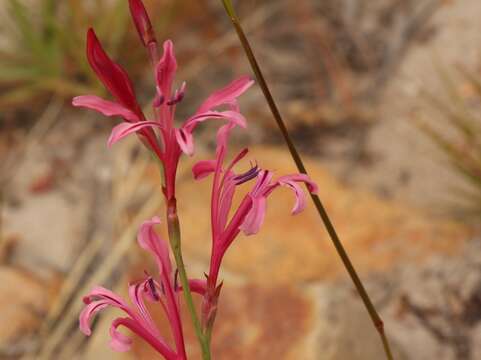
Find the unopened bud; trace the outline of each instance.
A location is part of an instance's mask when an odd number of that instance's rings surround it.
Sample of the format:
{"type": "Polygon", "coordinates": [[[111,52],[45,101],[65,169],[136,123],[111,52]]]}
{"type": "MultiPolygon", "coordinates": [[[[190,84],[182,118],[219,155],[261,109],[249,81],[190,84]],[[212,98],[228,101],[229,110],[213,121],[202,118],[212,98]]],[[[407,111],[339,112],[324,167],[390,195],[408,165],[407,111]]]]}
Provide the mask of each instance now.
{"type": "Polygon", "coordinates": [[[129,4],[132,17],[133,20],[143,44],[146,48],[150,43],[156,43],[155,34],[150,20],[144,5],[141,0],[129,0],[129,4]]]}

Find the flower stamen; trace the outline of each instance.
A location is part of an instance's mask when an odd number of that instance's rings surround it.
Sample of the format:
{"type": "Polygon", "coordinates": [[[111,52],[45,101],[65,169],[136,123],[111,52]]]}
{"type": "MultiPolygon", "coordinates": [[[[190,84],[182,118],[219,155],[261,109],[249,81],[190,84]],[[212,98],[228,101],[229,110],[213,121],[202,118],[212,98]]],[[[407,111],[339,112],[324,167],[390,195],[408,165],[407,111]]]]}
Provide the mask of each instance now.
{"type": "Polygon", "coordinates": [[[257,177],[260,171],[261,171],[257,164],[255,164],[252,168],[244,173],[234,177],[234,180],[236,185],[240,185],[249,181],[257,177]]]}
{"type": "Polygon", "coordinates": [[[158,93],[155,97],[153,105],[156,108],[160,108],[158,107],[162,106],[165,101],[165,97],[163,95],[159,94],[158,93]]]}
{"type": "Polygon", "coordinates": [[[149,278],[147,283],[149,286],[151,293],[152,296],[155,301],[159,301],[160,299],[160,297],[156,289],[154,281],[152,278],[149,278]]]}
{"type": "Polygon", "coordinates": [[[180,88],[176,90],[174,94],[170,100],[167,103],[168,106],[172,106],[177,104],[181,102],[185,96],[186,82],[183,82],[180,88]]]}
{"type": "Polygon", "coordinates": [[[176,293],[179,289],[179,271],[180,270],[176,269],[174,277],[174,291],[176,291],[176,293]]]}

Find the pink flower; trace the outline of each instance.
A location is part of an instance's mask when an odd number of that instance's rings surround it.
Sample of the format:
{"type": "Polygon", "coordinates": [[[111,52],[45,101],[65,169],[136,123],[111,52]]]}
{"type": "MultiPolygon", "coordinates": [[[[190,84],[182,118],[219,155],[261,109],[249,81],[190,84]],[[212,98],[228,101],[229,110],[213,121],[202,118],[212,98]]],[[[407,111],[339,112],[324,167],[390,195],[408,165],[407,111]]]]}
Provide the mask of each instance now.
{"type": "MultiPolygon", "coordinates": [[[[128,351],[132,343],[131,339],[118,331],[118,327],[123,326],[142,338],[167,360],[173,360],[186,359],[184,340],[180,312],[178,292],[182,290],[178,285],[176,277],[173,273],[167,243],[157,235],[153,227],[161,221],[155,217],[151,220],[143,223],[138,234],[138,242],[142,248],[152,253],[156,260],[159,270],[159,281],[149,275],[142,281],[129,286],[129,296],[134,307],[130,305],[113,292],[102,287],[95,287],[84,299],[86,306],[80,314],[80,329],[85,335],[90,336],[91,332],[90,322],[96,313],[110,306],[115,307],[123,311],[127,316],[115,319],[112,323],[110,331],[111,338],[110,347],[116,351],[128,351]],[[145,297],[148,301],[160,304],[163,308],[170,323],[175,345],[175,350],[169,346],[155,324],[145,304],[145,297]]],[[[191,291],[204,295],[206,286],[205,281],[197,280],[190,280],[191,291]]]]}
{"type": "Polygon", "coordinates": [[[137,133],[146,146],[156,154],[163,164],[165,177],[165,187],[164,191],[168,200],[172,199],[175,194],[175,178],[179,159],[182,152],[192,156],[194,149],[194,145],[192,133],[198,124],[209,119],[228,120],[242,127],[246,127],[246,120],[241,114],[236,104],[237,98],[247,90],[253,83],[251,79],[245,76],[234,81],[224,88],[213,93],[198,109],[195,114],[186,120],[180,128],[174,128],[174,121],[176,106],[183,100],[186,90],[185,82],[176,90],[172,89],[175,75],[177,70],[177,62],[174,54],[173,43],[169,40],[165,41],[163,47],[163,56],[157,61],[157,44],[150,20],[143,4],[140,0],[129,0],[133,20],[143,44],[148,47],[150,56],[155,65],[156,94],[153,104],[155,119],[147,120],[137,102],[132,84],[126,72],[117,64],[111,60],[105,52],[92,29],[88,30],[87,41],[87,57],[92,68],[116,101],[112,102],[92,95],[80,96],[73,99],[73,106],[84,107],[95,110],[107,116],[118,116],[123,118],[124,122],[114,127],[108,141],[109,146],[132,133],[137,133]],[[218,107],[225,107],[221,111],[218,107]]]}
{"type": "Polygon", "coordinates": [[[257,234],[264,220],[266,210],[267,198],[276,188],[283,186],[293,190],[295,197],[295,203],[291,213],[296,214],[302,211],[305,206],[305,194],[299,183],[305,183],[312,194],[317,192],[317,185],[305,174],[296,174],[279,177],[277,180],[273,180],[273,172],[266,170],[262,170],[256,165],[243,174],[236,174],[232,168],[248,153],[247,148],[240,152],[227,167],[223,167],[227,149],[227,142],[230,132],[236,125],[231,122],[221,127],[218,132],[217,141],[216,160],[199,161],[193,168],[193,174],[196,179],[201,179],[212,173],[214,177],[211,200],[212,252],[209,273],[207,279],[207,288],[204,300],[203,311],[204,325],[214,317],[218,294],[220,289],[217,285],[217,280],[223,256],[241,230],[247,235],[257,234]],[[229,218],[236,187],[256,178],[256,183],[248,194],[243,199],[238,207],[229,218]]]}

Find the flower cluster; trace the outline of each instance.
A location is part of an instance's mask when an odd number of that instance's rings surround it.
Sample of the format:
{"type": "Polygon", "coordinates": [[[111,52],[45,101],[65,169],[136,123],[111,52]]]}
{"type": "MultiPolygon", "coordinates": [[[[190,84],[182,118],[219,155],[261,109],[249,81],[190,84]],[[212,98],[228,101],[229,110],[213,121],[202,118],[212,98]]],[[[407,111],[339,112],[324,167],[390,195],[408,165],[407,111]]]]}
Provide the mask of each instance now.
{"type": "Polygon", "coordinates": [[[200,161],[193,168],[193,174],[197,181],[213,173],[213,183],[211,197],[211,216],[212,248],[209,272],[207,278],[207,287],[205,292],[202,312],[203,320],[203,325],[207,328],[213,325],[221,286],[217,284],[219,272],[222,260],[227,250],[241,231],[246,235],[253,235],[258,232],[264,220],[266,209],[267,198],[278,186],[285,186],[294,192],[296,200],[292,213],[297,214],[305,208],[305,199],[304,192],[299,183],[304,182],[312,193],[317,193],[317,185],[304,174],[298,174],[283,176],[273,182],[273,172],[261,169],[256,165],[246,172],[241,174],[236,174],[233,170],[234,166],[247,155],[248,150],[244,149],[224,168],[224,161],[226,156],[228,140],[231,130],[235,127],[235,123],[228,123],[220,128],[217,135],[216,159],[200,161]],[[245,195],[230,219],[229,218],[236,187],[253,179],[257,180],[249,193],[245,195]]]}
{"type": "MultiPolygon", "coordinates": [[[[129,285],[129,296],[135,307],[128,305],[124,300],[114,293],[102,287],[96,287],[83,299],[86,306],[80,314],[80,330],[87,335],[91,335],[90,321],[97,312],[109,306],[116,307],[126,313],[127,317],[118,318],[113,321],[110,331],[111,339],[111,349],[118,351],[127,351],[132,343],[131,339],[116,330],[120,326],[124,326],[142,338],[168,360],[181,359],[186,359],[183,331],[180,314],[180,309],[178,293],[182,290],[173,271],[167,243],[157,235],[153,228],[156,224],[160,224],[160,219],[156,217],[141,224],[138,236],[138,242],[141,247],[151,253],[156,260],[159,271],[158,280],[148,274],[143,281],[129,285]],[[149,302],[159,303],[163,308],[169,320],[173,337],[175,342],[175,350],[169,346],[155,324],[145,304],[145,297],[149,302]]],[[[189,285],[191,291],[204,295],[206,285],[204,280],[190,280],[189,285]]]]}
{"type": "MultiPolygon", "coordinates": [[[[292,213],[297,214],[305,208],[305,195],[300,183],[305,183],[310,192],[315,193],[318,187],[306,175],[300,174],[282,176],[274,180],[273,172],[254,166],[244,173],[236,174],[233,169],[248,153],[247,149],[242,150],[229,164],[225,165],[229,135],[235,127],[246,128],[246,121],[240,111],[237,100],[254,82],[247,77],[242,77],[209,96],[200,106],[193,116],[189,118],[178,128],[174,127],[175,108],[184,98],[186,86],[184,82],[176,91],[172,90],[177,65],[172,42],[168,40],[164,43],[162,56],[158,56],[157,41],[149,18],[141,0],[129,0],[131,13],[142,43],[147,49],[154,68],[156,84],[156,94],[153,104],[155,119],[147,120],[138,103],[133,86],[126,72],[106,54],[92,29],[87,33],[87,57],[92,68],[116,101],[110,101],[91,95],[75,97],[72,105],[93,109],[107,116],[117,116],[123,118],[123,122],[114,127],[108,141],[108,146],[135,132],[144,145],[159,159],[164,171],[163,188],[167,204],[175,203],[175,182],[178,163],[182,153],[194,155],[193,131],[198,124],[208,119],[220,119],[227,122],[218,129],[216,159],[200,161],[193,166],[193,177],[198,180],[213,174],[211,203],[212,247],[210,266],[205,280],[188,280],[189,290],[202,297],[202,331],[211,333],[214,322],[222,284],[218,280],[222,260],[227,250],[241,231],[248,235],[257,234],[264,220],[267,198],[276,188],[283,186],[293,190],[296,200],[292,213]],[[231,209],[237,186],[251,181],[255,183],[236,209],[231,209]]],[[[142,338],[167,360],[187,359],[180,313],[179,293],[183,292],[171,263],[168,244],[155,233],[154,226],[160,223],[160,219],[155,217],[141,225],[138,237],[138,244],[153,255],[158,267],[158,274],[154,276],[146,274],[145,280],[129,285],[130,305],[116,294],[102,287],[96,287],[83,299],[86,305],[80,316],[80,330],[87,335],[91,334],[91,321],[95,314],[107,307],[114,307],[123,311],[127,316],[115,319],[110,327],[111,347],[117,351],[129,350],[132,340],[117,330],[121,325],[142,338]],[[154,322],[147,308],[146,301],[161,304],[169,322],[174,343],[170,345],[154,322]]],[[[176,215],[175,208],[169,207],[167,216],[176,215]]]]}
{"type": "Polygon", "coordinates": [[[177,64],[172,41],[168,40],[163,43],[163,56],[157,60],[157,42],[153,33],[148,16],[141,1],[137,0],[130,0],[132,15],[137,28],[144,44],[148,45],[150,55],[153,63],[156,86],[156,95],[152,105],[155,113],[155,119],[147,120],[140,106],[137,101],[133,85],[125,70],[118,64],[111,60],[102,47],[93,29],[89,29],[87,36],[87,57],[90,65],[104,85],[117,101],[109,101],[93,95],[79,96],[73,99],[73,106],[83,107],[95,110],[107,116],[118,116],[123,118],[123,122],[114,127],[108,141],[109,146],[132,133],[137,133],[142,141],[159,159],[164,167],[165,181],[164,189],[167,199],[172,199],[175,195],[175,182],[176,172],[181,152],[192,155],[194,151],[193,132],[198,124],[209,119],[218,119],[232,122],[242,127],[246,127],[246,120],[238,110],[237,98],[244,93],[254,82],[247,77],[242,77],[234,81],[226,87],[215,92],[204,101],[193,115],[185,121],[181,127],[175,129],[174,122],[176,107],[183,99],[186,91],[185,81],[176,91],[172,90],[174,79],[177,69],[177,64]],[[216,110],[223,105],[228,110],[220,111],[216,110]]]}

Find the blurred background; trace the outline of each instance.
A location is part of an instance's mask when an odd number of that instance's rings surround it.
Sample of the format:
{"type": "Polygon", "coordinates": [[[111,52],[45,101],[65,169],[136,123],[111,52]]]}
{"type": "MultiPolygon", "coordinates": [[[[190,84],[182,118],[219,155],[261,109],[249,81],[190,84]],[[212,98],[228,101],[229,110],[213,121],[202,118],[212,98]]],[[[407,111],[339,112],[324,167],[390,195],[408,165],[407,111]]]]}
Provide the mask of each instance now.
{"type": "MultiPolygon", "coordinates": [[[[481,2],[477,0],[237,0],[239,14],[288,125],[342,239],[382,316],[397,359],[481,359],[481,2]]],[[[108,327],[116,312],[107,312],[96,322],[93,336],[87,340],[77,329],[82,296],[98,283],[125,294],[128,281],[139,279],[146,267],[155,272],[149,257],[137,249],[135,238],[138,225],[147,218],[164,212],[156,167],[134,136],[107,150],[106,139],[116,121],[70,106],[71,97],[85,93],[107,96],[85,59],[85,32],[92,25],[111,56],[129,71],[141,102],[147,106],[155,92],[150,64],[129,16],[127,0],[1,0],[0,5],[0,305],[0,359],[155,359],[147,345],[136,341],[132,352],[117,355],[108,348],[108,327]]],[[[265,226],[257,237],[239,238],[226,257],[222,276],[225,280],[213,343],[215,359],[384,359],[380,341],[312,206],[296,217],[290,216],[291,194],[281,191],[271,198],[265,226]]],[[[251,71],[219,0],[146,0],[159,38],[174,40],[179,64],[177,83],[187,80],[187,95],[178,110],[177,120],[187,117],[212,91],[251,71]]],[[[198,277],[208,268],[210,242],[208,211],[210,180],[194,183],[190,171],[193,161],[213,156],[215,127],[205,125],[198,132],[195,158],[182,160],[178,194],[187,272],[198,277]]],[[[250,146],[250,158],[280,174],[294,171],[294,166],[257,85],[241,98],[250,128],[234,133],[234,147],[250,146]]],[[[186,315],[187,342],[192,359],[201,358],[186,315]]],[[[153,309],[159,324],[166,324],[161,312],[153,309]]]]}

